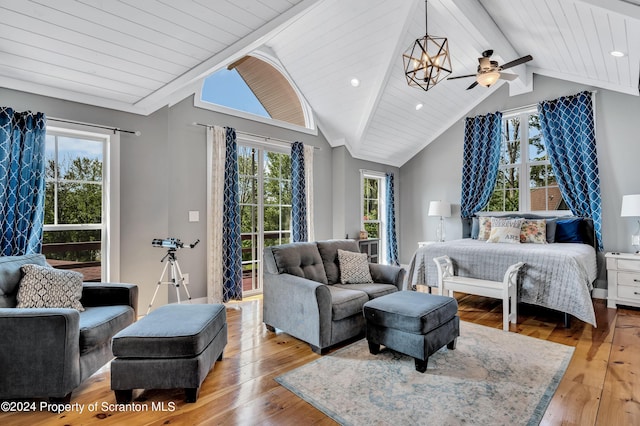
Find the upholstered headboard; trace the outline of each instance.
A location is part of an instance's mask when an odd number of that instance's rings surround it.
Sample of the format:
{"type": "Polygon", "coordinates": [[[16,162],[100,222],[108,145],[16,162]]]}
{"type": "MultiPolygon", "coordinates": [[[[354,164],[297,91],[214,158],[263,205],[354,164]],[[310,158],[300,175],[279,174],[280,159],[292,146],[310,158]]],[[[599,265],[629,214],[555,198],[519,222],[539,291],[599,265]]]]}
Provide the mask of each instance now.
{"type": "MultiPolygon", "coordinates": [[[[597,249],[594,225],[592,218],[583,218],[579,230],[585,244],[588,244],[597,249]]],[[[566,219],[575,218],[575,216],[558,216],[550,217],[527,213],[517,214],[508,214],[496,215],[493,217],[519,218],[520,217],[527,219],[566,219]]],[[[471,238],[473,218],[462,218],[462,238],[471,238]]]]}

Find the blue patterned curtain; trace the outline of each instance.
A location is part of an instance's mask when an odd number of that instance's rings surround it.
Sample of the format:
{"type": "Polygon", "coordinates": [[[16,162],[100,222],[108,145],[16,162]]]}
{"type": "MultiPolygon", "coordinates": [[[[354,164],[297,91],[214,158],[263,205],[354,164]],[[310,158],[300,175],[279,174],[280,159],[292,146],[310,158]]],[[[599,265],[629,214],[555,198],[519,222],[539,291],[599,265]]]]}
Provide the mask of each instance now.
{"type": "Polygon", "coordinates": [[[224,182],[223,229],[223,302],[242,299],[242,268],[241,237],[241,221],[239,197],[239,179],[236,134],[235,129],[226,127],[226,148],[224,182]]]}
{"type": "Polygon", "coordinates": [[[563,198],[574,215],[591,218],[593,221],[599,250],[603,250],[601,234],[601,201],[595,135],[595,127],[591,92],[583,92],[576,95],[564,97],[555,100],[542,102],[538,106],[541,129],[553,171],[556,177],[563,198]]]}
{"type": "Polygon", "coordinates": [[[398,251],[396,233],[395,208],[394,183],[394,177],[393,173],[386,173],[385,184],[385,203],[386,223],[387,225],[385,230],[386,236],[386,245],[387,243],[386,257],[387,263],[391,265],[399,265],[398,256],[398,251]]]}
{"type": "Polygon", "coordinates": [[[302,242],[307,241],[308,237],[307,226],[307,218],[305,180],[305,171],[304,144],[300,142],[294,142],[291,147],[291,163],[292,205],[292,234],[293,242],[302,242]]]}
{"type": "Polygon", "coordinates": [[[502,115],[499,111],[495,113],[465,119],[465,134],[463,158],[461,197],[461,217],[466,218],[471,217],[488,203],[495,186],[496,182],[500,156],[502,115]]]}
{"type": "Polygon", "coordinates": [[[2,255],[20,255],[41,252],[44,212],[45,174],[44,156],[46,133],[46,118],[43,113],[15,112],[11,108],[3,107],[0,111],[0,247],[2,255]]]}

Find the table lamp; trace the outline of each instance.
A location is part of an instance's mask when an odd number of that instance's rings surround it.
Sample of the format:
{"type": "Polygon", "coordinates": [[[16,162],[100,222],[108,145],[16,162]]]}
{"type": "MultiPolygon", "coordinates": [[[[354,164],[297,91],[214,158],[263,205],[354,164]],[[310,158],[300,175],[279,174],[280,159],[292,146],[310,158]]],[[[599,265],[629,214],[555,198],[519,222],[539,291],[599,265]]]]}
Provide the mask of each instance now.
{"type": "MultiPolygon", "coordinates": [[[[640,217],[640,194],[634,194],[632,195],[624,195],[622,201],[621,213],[621,217],[640,217]]],[[[631,243],[636,249],[636,254],[639,254],[640,244],[640,220],[638,220],[638,228],[634,234],[632,234],[631,243]]]]}
{"type": "Polygon", "coordinates": [[[445,241],[445,231],[443,217],[451,217],[451,204],[447,202],[443,201],[431,201],[429,207],[428,216],[439,216],[440,218],[439,224],[437,229],[436,234],[437,241],[441,242],[445,241]]]}

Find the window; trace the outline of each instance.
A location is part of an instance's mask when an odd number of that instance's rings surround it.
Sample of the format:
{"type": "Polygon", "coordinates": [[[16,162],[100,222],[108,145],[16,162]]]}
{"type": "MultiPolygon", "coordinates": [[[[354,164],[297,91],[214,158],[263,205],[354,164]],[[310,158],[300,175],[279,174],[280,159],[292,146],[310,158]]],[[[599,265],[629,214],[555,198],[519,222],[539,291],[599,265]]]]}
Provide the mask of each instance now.
{"type": "Polygon", "coordinates": [[[363,213],[362,220],[363,224],[363,228],[367,233],[369,238],[378,238],[381,236],[380,197],[381,179],[379,178],[365,176],[363,179],[363,201],[362,205],[363,213]]]}
{"type": "Polygon", "coordinates": [[[317,133],[311,108],[301,95],[276,58],[263,52],[256,51],[217,71],[204,78],[200,91],[194,98],[194,105],[201,108],[209,109],[249,119],[313,134],[317,133]]]}
{"type": "Polygon", "coordinates": [[[387,244],[385,238],[385,197],[385,174],[381,172],[369,171],[361,170],[361,201],[360,205],[361,213],[361,229],[367,232],[368,238],[379,239],[379,258],[383,263],[387,258],[387,244]]]}
{"type": "Polygon", "coordinates": [[[262,278],[261,267],[263,248],[291,242],[291,201],[292,197],[291,180],[291,159],[288,153],[267,150],[256,146],[244,145],[239,140],[238,153],[239,175],[239,185],[241,216],[242,262],[243,268],[243,293],[249,295],[260,292],[262,288],[262,278]]]}
{"type": "Polygon", "coordinates": [[[93,133],[68,129],[48,128],[45,151],[46,165],[45,216],[42,251],[51,265],[57,268],[77,270],[83,274],[85,281],[105,281],[118,279],[117,238],[109,238],[110,233],[109,224],[117,225],[117,214],[111,214],[117,203],[113,196],[118,197],[115,192],[109,197],[109,191],[114,190],[118,185],[108,185],[110,172],[108,161],[116,153],[117,135],[93,133]]]}
{"type": "Polygon", "coordinates": [[[502,124],[500,161],[496,185],[489,202],[483,211],[508,212],[535,212],[569,210],[562,197],[550,163],[541,133],[539,119],[536,110],[525,110],[503,117],[502,124]]]}

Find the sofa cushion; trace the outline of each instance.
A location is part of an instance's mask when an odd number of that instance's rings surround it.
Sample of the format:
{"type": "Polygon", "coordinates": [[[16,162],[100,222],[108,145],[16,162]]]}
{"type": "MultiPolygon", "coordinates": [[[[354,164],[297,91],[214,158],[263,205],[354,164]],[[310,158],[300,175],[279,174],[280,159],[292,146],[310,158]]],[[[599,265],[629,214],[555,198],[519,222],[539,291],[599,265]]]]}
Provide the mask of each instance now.
{"type": "Polygon", "coordinates": [[[332,320],[336,321],[355,315],[362,315],[363,306],[369,299],[366,293],[362,291],[343,288],[339,288],[338,286],[328,286],[331,294],[332,312],[332,320]]]}
{"type": "Polygon", "coordinates": [[[338,249],[338,254],[340,273],[340,281],[342,284],[373,283],[369,269],[368,255],[365,253],[355,253],[355,252],[338,249]]]}
{"type": "Polygon", "coordinates": [[[271,247],[274,259],[279,273],[286,273],[325,284],[327,284],[327,278],[322,259],[315,243],[298,242],[271,247]]]}
{"type": "Polygon", "coordinates": [[[135,321],[134,311],[132,307],[124,305],[116,305],[114,306],[86,307],[84,312],[80,313],[79,321],[80,339],[80,353],[84,354],[98,347],[110,342],[112,337],[118,332],[131,324],[135,321]]]}
{"type": "Polygon", "coordinates": [[[205,350],[226,324],[226,311],[223,304],[178,304],[161,306],[142,319],[123,330],[114,336],[112,349],[114,356],[122,358],[180,358],[197,356],[205,350]]]}
{"type": "Polygon", "coordinates": [[[368,323],[372,323],[381,326],[400,330],[416,334],[425,334],[435,329],[449,321],[457,315],[458,305],[455,298],[412,291],[400,291],[389,295],[374,299],[366,303],[363,310],[368,323]]]}
{"type": "Polygon", "coordinates": [[[80,302],[82,296],[83,274],[73,271],[56,269],[46,266],[28,264],[21,267],[23,275],[19,285],[17,296],[17,308],[71,308],[80,311],[84,311],[84,308],[80,302]]]}
{"type": "Polygon", "coordinates": [[[336,284],[334,287],[365,292],[370,300],[379,297],[399,291],[398,290],[397,286],[393,284],[373,283],[366,284],[336,284]]]}
{"type": "Polygon", "coordinates": [[[34,264],[43,266],[47,265],[45,257],[41,254],[28,254],[30,255],[12,256],[0,256],[0,308],[14,308],[17,304],[16,298],[18,286],[21,278],[21,266],[27,264],[34,264]]]}
{"type": "Polygon", "coordinates": [[[316,244],[324,265],[324,270],[329,284],[335,284],[340,282],[340,273],[338,257],[338,249],[354,252],[360,252],[357,242],[354,240],[328,240],[326,241],[318,241],[316,244]]]}

